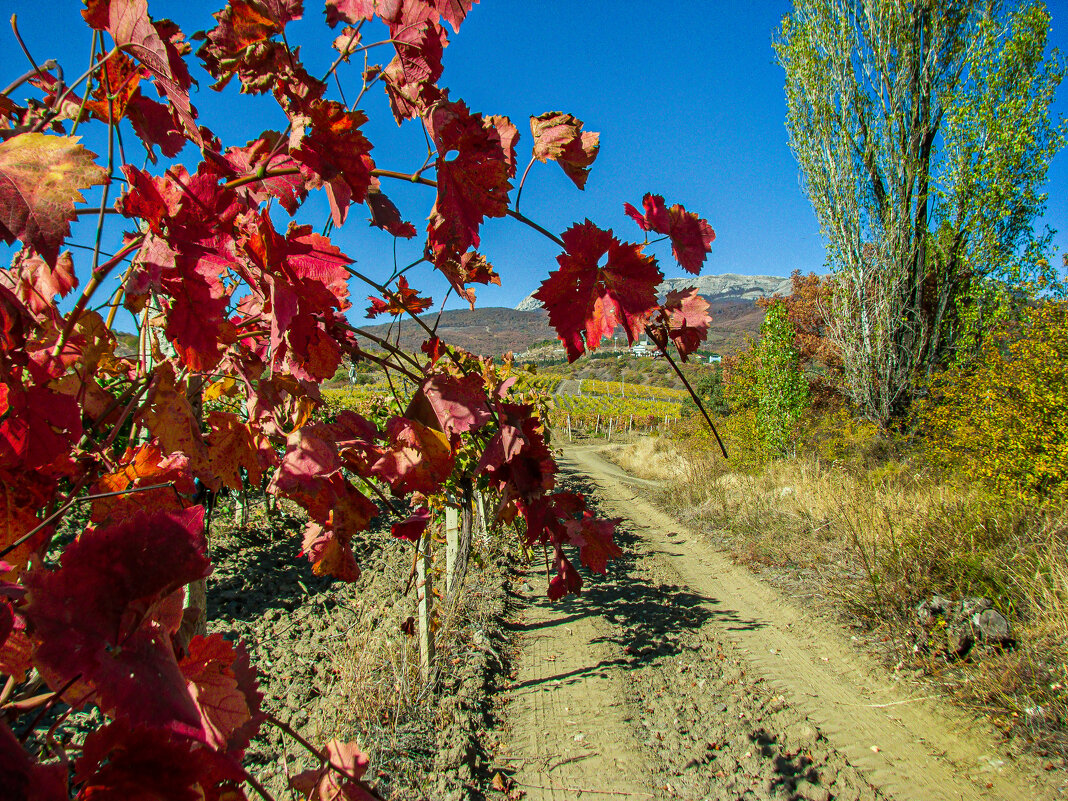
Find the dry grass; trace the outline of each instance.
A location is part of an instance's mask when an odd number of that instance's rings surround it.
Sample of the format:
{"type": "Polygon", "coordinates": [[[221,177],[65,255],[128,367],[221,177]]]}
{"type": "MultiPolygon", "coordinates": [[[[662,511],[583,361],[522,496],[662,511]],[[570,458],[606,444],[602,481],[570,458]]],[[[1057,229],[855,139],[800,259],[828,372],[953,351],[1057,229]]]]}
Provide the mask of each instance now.
{"type": "Polygon", "coordinates": [[[914,606],[935,593],[950,597],[985,596],[1012,620],[1018,647],[1003,652],[985,651],[964,665],[928,657],[923,666],[950,675],[963,697],[991,713],[998,724],[1017,731],[1040,748],[1068,753],[1068,558],[1068,511],[1062,505],[1038,509],[997,497],[981,486],[935,477],[919,461],[893,457],[893,443],[873,442],[832,445],[844,458],[829,460],[816,455],[754,463],[738,452],[738,433],[725,426],[733,458],[725,462],[704,437],[690,435],[644,441],[618,449],[613,460],[636,475],[665,481],[664,502],[694,527],[703,529],[742,562],[810,577],[815,589],[853,617],[895,636],[907,656],[919,635],[914,606]]]}

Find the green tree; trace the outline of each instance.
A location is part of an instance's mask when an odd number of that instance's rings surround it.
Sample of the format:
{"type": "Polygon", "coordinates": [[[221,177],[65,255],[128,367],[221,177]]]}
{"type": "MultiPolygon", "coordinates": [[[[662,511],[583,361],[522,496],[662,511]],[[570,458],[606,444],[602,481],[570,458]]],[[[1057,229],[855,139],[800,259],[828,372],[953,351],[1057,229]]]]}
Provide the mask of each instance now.
{"type": "Polygon", "coordinates": [[[995,0],[796,0],[793,13],[785,18],[775,48],[786,74],[787,124],[804,183],[826,239],[835,281],[833,339],[842,356],[845,383],[856,405],[870,418],[883,424],[906,411],[919,384],[987,324],[991,306],[1007,296],[991,288],[1055,279],[1048,262],[1041,258],[1050,236],[1034,232],[1033,222],[1046,206],[1041,190],[1051,158],[1064,142],[1064,125],[1050,119],[1050,107],[1065,68],[1058,53],[1045,53],[1050,16],[1041,2],[1018,7],[995,0]]]}
{"type": "Polygon", "coordinates": [[[788,316],[785,304],[778,301],[769,307],[762,325],[758,344],[755,389],[757,404],[757,426],[765,443],[771,452],[781,455],[788,451],[796,424],[808,405],[809,395],[807,383],[799,368],[798,354],[795,345],[796,331],[788,316]]]}

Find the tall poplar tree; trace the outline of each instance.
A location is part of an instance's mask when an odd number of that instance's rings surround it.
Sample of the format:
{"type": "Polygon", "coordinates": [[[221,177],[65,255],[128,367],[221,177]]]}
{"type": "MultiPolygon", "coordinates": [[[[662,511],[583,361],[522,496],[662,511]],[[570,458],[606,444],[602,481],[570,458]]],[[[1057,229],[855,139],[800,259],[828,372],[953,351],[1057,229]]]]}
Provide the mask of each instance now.
{"type": "Polygon", "coordinates": [[[836,279],[834,336],[842,354],[845,380],[851,396],[868,417],[885,424],[908,408],[920,382],[980,331],[998,290],[1056,277],[1044,257],[1051,233],[1034,231],[1034,223],[1045,207],[1044,183],[1050,160],[1064,142],[1064,123],[1051,119],[1050,108],[1065,69],[1059,54],[1046,52],[1050,15],[1040,2],[1022,6],[987,0],[796,0],[793,13],[784,19],[775,47],[786,74],[787,126],[806,190],[821,226],[836,279]]]}

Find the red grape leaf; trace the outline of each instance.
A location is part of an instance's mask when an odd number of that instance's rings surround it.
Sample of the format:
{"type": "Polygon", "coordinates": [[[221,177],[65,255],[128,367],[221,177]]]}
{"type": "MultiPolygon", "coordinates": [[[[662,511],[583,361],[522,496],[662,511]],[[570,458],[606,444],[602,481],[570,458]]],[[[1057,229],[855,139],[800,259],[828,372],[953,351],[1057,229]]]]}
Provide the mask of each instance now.
{"type": "Polygon", "coordinates": [[[373,464],[373,474],[389,482],[393,493],[398,496],[414,492],[429,494],[436,493],[451,473],[453,466],[453,457],[448,439],[443,433],[432,429],[417,421],[395,416],[386,425],[391,447],[373,464]]]}
{"type": "Polygon", "coordinates": [[[337,22],[343,20],[352,24],[356,24],[364,20],[370,20],[377,15],[384,21],[388,23],[395,20],[399,17],[403,0],[326,0],[326,21],[332,27],[336,26],[337,22]]]}
{"type": "Polygon", "coordinates": [[[432,305],[433,301],[429,298],[419,298],[418,291],[410,288],[406,277],[402,275],[398,280],[398,287],[396,292],[389,292],[385,300],[371,296],[368,297],[372,305],[366,309],[367,318],[373,318],[381,314],[399,315],[408,312],[414,315],[420,314],[432,305]]]}
{"type": "Polygon", "coordinates": [[[52,464],[59,457],[68,454],[82,434],[81,411],[75,399],[45,386],[33,386],[23,389],[20,384],[19,391],[7,393],[8,414],[0,422],[0,466],[29,470],[37,470],[52,464]]]}
{"type": "Polygon", "coordinates": [[[306,176],[309,186],[318,186],[336,179],[345,183],[354,202],[363,202],[372,181],[371,172],[375,165],[369,154],[373,147],[359,129],[368,119],[361,110],[347,110],[341,103],[334,101],[315,101],[308,105],[303,125],[291,134],[291,142],[299,140],[299,147],[291,148],[291,157],[306,168],[306,176]],[[310,134],[304,129],[308,124],[311,128],[310,134]]]}
{"type": "Polygon", "coordinates": [[[429,219],[428,240],[436,265],[450,258],[456,259],[470,248],[479,245],[479,227],[484,217],[503,217],[508,209],[509,178],[509,160],[502,139],[499,119],[496,124],[477,114],[472,114],[462,102],[444,102],[436,104],[425,121],[437,148],[437,198],[429,219]]]}
{"type": "Polygon", "coordinates": [[[208,453],[212,470],[222,484],[238,492],[246,485],[241,474],[242,467],[247,473],[247,486],[260,486],[263,474],[263,461],[266,454],[274,454],[273,449],[265,442],[256,442],[263,437],[253,431],[252,427],[233,413],[214,410],[208,413],[208,453]]]}
{"type": "Polygon", "coordinates": [[[471,9],[480,0],[434,0],[434,4],[443,19],[449,22],[454,31],[458,32],[462,23],[471,9]]]}
{"type": "Polygon", "coordinates": [[[458,295],[468,301],[473,310],[475,302],[475,291],[466,285],[472,283],[500,285],[500,279],[493,267],[484,256],[476,251],[468,251],[457,259],[450,253],[444,251],[434,265],[449,281],[458,295]]]}
{"type": "Polygon", "coordinates": [[[435,104],[448,99],[448,91],[440,89],[435,83],[419,82],[411,83],[405,81],[400,57],[396,56],[382,72],[384,86],[390,101],[391,109],[399,125],[403,120],[426,115],[435,104]]]}
{"type": "Polygon", "coordinates": [[[148,152],[150,160],[155,163],[156,159],[151,150],[152,146],[158,146],[165,157],[172,158],[178,154],[188,141],[182,131],[180,123],[176,123],[172,110],[165,105],[145,97],[138,92],[131,100],[126,109],[126,117],[148,152]]]}
{"type": "Polygon", "coordinates": [[[169,176],[154,176],[129,165],[124,165],[123,171],[127,181],[127,189],[120,198],[118,206],[121,213],[128,217],[135,217],[144,220],[154,234],[163,234],[166,223],[178,216],[184,196],[183,188],[169,176]]]}
{"type": "Polygon", "coordinates": [[[248,657],[244,650],[236,648],[219,633],[206,636],[196,636],[190,641],[187,656],[181,660],[179,666],[188,683],[189,692],[199,710],[207,744],[218,751],[242,751],[258,729],[262,714],[260,708],[262,697],[248,663],[248,657]]]}
{"type": "MultiPolygon", "coordinates": [[[[85,111],[100,120],[106,123],[113,119],[117,122],[126,115],[126,110],[133,97],[140,94],[139,85],[143,76],[147,76],[146,70],[121,51],[109,57],[103,67],[98,70],[92,79],[94,84],[90,97],[85,103],[85,111]]],[[[98,55],[98,63],[104,56],[98,55]]]]}
{"type": "MultiPolygon", "coordinates": [[[[287,152],[272,153],[281,135],[274,131],[266,131],[257,139],[240,148],[236,147],[228,148],[223,157],[227,166],[227,172],[236,178],[259,175],[268,171],[277,171],[295,168],[299,165],[287,152]]],[[[292,216],[308,194],[304,180],[300,174],[290,174],[265,177],[238,188],[238,194],[245,196],[251,205],[263,203],[270,197],[277,198],[285,210],[292,216]]]]}
{"type": "Polygon", "coordinates": [[[480,375],[469,374],[459,378],[446,374],[437,374],[431,376],[424,381],[419,391],[428,403],[435,417],[436,427],[448,434],[462,434],[481,427],[492,419],[492,414],[487,404],[484,384],[480,375]]]}
{"type": "Polygon", "coordinates": [[[437,361],[440,359],[444,352],[443,343],[436,335],[426,340],[421,344],[421,351],[429,357],[432,365],[436,365],[437,361]]]}
{"type": "Polygon", "coordinates": [[[648,313],[656,307],[656,288],[663,278],[654,258],[643,254],[641,245],[623,244],[608,231],[600,229],[588,220],[583,225],[576,224],[562,235],[566,252],[557,257],[560,268],[549,276],[534,295],[548,311],[549,320],[565,345],[569,361],[573,361],[585,352],[596,348],[604,337],[610,336],[617,325],[622,325],[630,341],[640,336],[648,313]],[[603,267],[598,262],[607,255],[607,260],[603,267]]]}
{"type": "MultiPolygon", "coordinates": [[[[292,499],[305,508],[317,527],[309,526],[305,536],[305,550],[319,572],[329,572],[344,578],[356,564],[348,545],[355,534],[366,529],[371,519],[378,511],[377,507],[353,486],[342,474],[342,459],[337,450],[337,442],[353,435],[352,416],[339,417],[340,426],[330,426],[320,423],[307,424],[289,435],[286,452],[272,480],[270,489],[292,499]]],[[[346,440],[346,447],[357,447],[354,441],[346,440]]]]}
{"type": "Polygon", "coordinates": [[[27,573],[24,582],[30,593],[24,612],[33,634],[35,662],[53,689],[60,690],[74,679],[92,691],[104,711],[132,722],[164,728],[192,737],[202,737],[200,717],[178,668],[168,628],[160,624],[154,614],[166,598],[186,584],[210,574],[203,531],[204,508],[194,507],[177,513],[140,513],[122,524],[88,531],[64,549],[58,570],[38,568],[27,573]]]}
{"type": "Polygon", "coordinates": [[[239,62],[246,48],[256,43],[267,40],[281,32],[284,26],[293,17],[280,19],[273,17],[269,10],[254,0],[229,0],[227,6],[213,15],[218,24],[212,30],[195,34],[192,38],[206,40],[196,53],[204,62],[206,69],[218,81],[212,88],[221,89],[233,75],[235,64],[239,62]]]}
{"type": "Polygon", "coordinates": [[[193,474],[215,488],[219,488],[211,469],[207,446],[201,433],[200,427],[187,396],[185,383],[176,384],[173,366],[169,363],[164,363],[157,368],[157,385],[148,402],[140,411],[136,418],[146,426],[153,436],[157,437],[163,450],[168,453],[181,452],[188,457],[193,474]]]}
{"type": "Polygon", "coordinates": [[[9,245],[18,239],[38,253],[52,266],[56,263],[60,246],[70,233],[69,222],[75,218],[74,204],[85,200],[80,190],[108,182],[106,170],[94,164],[95,155],[78,144],[78,137],[55,136],[38,133],[21,133],[0,144],[0,238],[9,245]]]}
{"type": "Polygon", "coordinates": [[[241,769],[194,741],[155,727],[130,726],[120,720],[93,731],[86,737],[82,752],[75,763],[75,782],[82,786],[78,798],[85,801],[203,801],[207,798],[222,799],[214,788],[218,785],[241,780],[241,769]]]}
{"type": "Polygon", "coordinates": [[[448,21],[456,32],[477,0],[326,0],[326,12],[327,22],[332,28],[341,20],[354,24],[377,16],[388,24],[397,25],[414,17],[436,21],[439,17],[448,21]]]}
{"type": "Polygon", "coordinates": [[[529,119],[534,140],[533,156],[543,162],[554,159],[579,189],[584,189],[590,168],[599,153],[599,133],[582,131],[583,122],[572,115],[561,112],[548,112],[529,119]]]}
{"type": "Polygon", "coordinates": [[[34,312],[39,314],[55,306],[55,296],[64,297],[74,288],[78,287],[78,280],[74,270],[73,260],[69,251],[64,251],[56,260],[52,267],[40,256],[21,250],[16,256],[11,269],[4,272],[14,284],[14,291],[23,302],[34,312]]]}
{"type": "Polygon", "coordinates": [[[507,116],[497,115],[492,115],[485,118],[486,129],[490,136],[496,138],[508,164],[508,178],[514,178],[516,171],[516,151],[515,147],[520,137],[518,129],[507,116]]]}
{"type": "Polygon", "coordinates": [[[119,463],[121,470],[100,477],[90,490],[90,494],[111,493],[159,484],[174,484],[173,488],[167,487],[149,491],[96,499],[92,505],[91,520],[95,523],[113,523],[132,516],[139,510],[149,508],[161,511],[179,511],[187,506],[180,495],[192,495],[196,489],[189,467],[189,459],[184,453],[173,453],[165,457],[156,440],[133,448],[128,448],[119,463]]]}
{"type": "MultiPolygon", "coordinates": [[[[377,189],[371,188],[367,192],[366,202],[371,214],[370,222],[372,226],[378,227],[400,238],[410,239],[416,237],[416,230],[413,224],[402,220],[399,210],[387,196],[377,189]]],[[[336,218],[335,216],[335,224],[340,224],[336,218]]]]}
{"type": "Polygon", "coordinates": [[[659,326],[651,326],[649,330],[662,348],[666,343],[661,341],[665,336],[671,339],[684,361],[690,353],[694,352],[706,338],[711,319],[708,312],[710,307],[707,301],[699,295],[696,288],[685,290],[677,290],[669,293],[662,308],[663,320],[659,326]],[[660,337],[655,335],[659,329],[660,337]]]}
{"type": "Polygon", "coordinates": [[[307,525],[303,540],[302,551],[312,564],[313,572],[317,575],[328,575],[343,581],[354,582],[360,577],[360,571],[350,545],[350,538],[339,535],[336,530],[312,522],[307,525]]]}
{"type": "Polygon", "coordinates": [[[672,253],[678,263],[685,269],[694,274],[698,274],[715,238],[715,233],[707,221],[688,211],[678,203],[668,209],[662,196],[648,193],[643,198],[644,215],[629,203],[624,204],[624,210],[642,229],[668,235],[672,242],[672,253]]]}
{"type": "Polygon", "coordinates": [[[402,521],[392,524],[391,533],[393,537],[414,542],[419,541],[432,519],[428,507],[422,506],[413,511],[409,517],[402,521]]]}
{"type": "Polygon", "coordinates": [[[409,2],[404,5],[406,12],[402,21],[391,26],[391,32],[396,51],[400,69],[400,80],[407,85],[421,84],[434,85],[443,73],[442,57],[444,48],[448,45],[447,33],[433,19],[407,13],[407,9],[417,4],[409,2]]]}
{"type": "Polygon", "coordinates": [[[190,103],[188,91],[192,81],[181,53],[189,50],[178,27],[168,20],[154,21],[148,15],[147,0],[87,0],[87,7],[82,13],[91,27],[109,32],[117,45],[140,61],[155,78],[160,92],[167,96],[183,124],[187,135],[199,147],[205,143],[195,121],[195,114],[190,103]]]}
{"type": "Polygon", "coordinates": [[[247,258],[246,263],[234,267],[245,279],[262,305],[270,304],[270,347],[274,367],[287,369],[299,378],[322,381],[332,376],[342,361],[338,342],[344,336],[331,328],[339,319],[332,310],[344,311],[349,306],[347,282],[349,277],[346,267],[352,260],[339,251],[327,238],[311,232],[310,226],[292,226],[284,239],[274,230],[267,211],[249,216],[243,225],[240,246],[247,258]]]}
{"type": "Polygon", "coordinates": [[[531,405],[500,403],[497,408],[500,425],[499,430],[485,447],[477,471],[486,472],[491,482],[495,482],[502,491],[508,484],[523,496],[537,497],[553,488],[557,468],[545,441],[543,428],[531,405]]]}
{"type": "Polygon", "coordinates": [[[573,565],[561,552],[557,551],[554,561],[555,574],[550,581],[547,595],[550,600],[556,601],[568,594],[578,594],[581,590],[583,583],[582,579],[573,565]]]}
{"type": "Polygon", "coordinates": [[[329,742],[324,750],[325,763],[321,768],[304,771],[292,777],[290,783],[293,788],[304,794],[309,801],[376,801],[377,796],[365,789],[359,781],[366,771],[369,763],[367,756],[363,754],[355,743],[345,743],[335,739],[329,742]]]}
{"type": "MultiPolygon", "coordinates": [[[[161,283],[171,298],[165,333],[174,346],[184,364],[196,371],[211,371],[219,362],[227,347],[236,340],[236,331],[225,315],[229,299],[226,287],[209,265],[206,270],[191,273],[178,269],[171,274],[163,273],[161,283]]],[[[175,264],[183,262],[179,256],[175,264]]]]}
{"type": "Polygon", "coordinates": [[[66,765],[57,763],[43,765],[32,761],[26,751],[5,723],[0,720],[0,787],[5,788],[5,797],[15,801],[69,801],[70,795],[68,791],[68,769],[66,765]]]}
{"type": "Polygon", "coordinates": [[[622,551],[613,540],[613,532],[620,519],[608,520],[595,519],[591,513],[585,512],[581,520],[566,520],[565,524],[571,543],[579,547],[581,563],[594,572],[605,574],[608,560],[622,556],[622,551]]]}
{"type": "MultiPolygon", "coordinates": [[[[44,471],[29,471],[16,467],[10,470],[0,469],[0,522],[0,549],[7,548],[41,524],[36,512],[50,504],[56,490],[56,478],[47,476],[44,471]]],[[[16,579],[33,554],[52,535],[52,526],[43,526],[39,533],[11,551],[5,557],[10,568],[0,569],[0,578],[16,579]]]]}
{"type": "Polygon", "coordinates": [[[25,618],[21,615],[16,614],[13,623],[13,627],[5,640],[0,646],[0,674],[14,677],[17,682],[25,681],[26,675],[34,667],[33,654],[33,646],[26,631],[26,625],[25,618]]]}

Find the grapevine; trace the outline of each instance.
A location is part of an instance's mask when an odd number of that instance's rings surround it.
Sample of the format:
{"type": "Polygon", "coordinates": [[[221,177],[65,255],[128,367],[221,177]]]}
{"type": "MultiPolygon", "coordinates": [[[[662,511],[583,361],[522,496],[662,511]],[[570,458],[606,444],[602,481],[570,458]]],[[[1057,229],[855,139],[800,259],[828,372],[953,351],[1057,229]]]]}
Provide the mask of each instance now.
{"type": "MultiPolygon", "coordinates": [[[[425,188],[430,206],[421,261],[445,275],[455,294],[474,303],[474,285],[500,281],[478,249],[487,218],[505,218],[540,232],[560,247],[559,262],[537,292],[572,362],[622,325],[631,342],[643,334],[686,357],[705,338],[708,306],[692,289],[656,302],[663,273],[647,242],[628,242],[587,219],[556,235],[519,211],[519,127],[505,117],[479,114],[439,84],[444,50],[476,0],[326,1],[327,41],[338,51],[325,75],[311,75],[286,37],[286,25],[305,14],[300,0],[233,0],[189,38],[171,21],[150,15],[146,0],[89,0],[83,16],[92,44],[90,64],[76,68],[28,56],[29,70],[0,94],[0,238],[20,248],[0,281],[0,669],[0,760],[5,790],[17,799],[164,797],[240,800],[250,793],[270,797],[242,765],[243,751],[261,726],[281,725],[262,710],[257,674],[241,643],[203,633],[204,601],[193,591],[211,572],[206,536],[211,494],[259,486],[302,507],[309,516],[301,546],[313,572],[355,582],[360,573],[351,545],[380,512],[392,516],[394,535],[417,546],[428,537],[427,499],[455,481],[477,481],[495,492],[497,521],[522,520],[527,551],[546,554],[550,598],[581,591],[580,565],[601,574],[614,556],[613,522],[594,519],[581,496],[555,490],[556,466],[537,410],[492,363],[447,345],[420,316],[431,304],[397,264],[367,265],[340,250],[327,234],[364,216],[385,237],[414,239],[420,232],[386,192],[399,180],[425,188]],[[274,99],[280,124],[247,143],[222,142],[191,101],[193,81],[274,99]],[[378,164],[361,101],[372,91],[385,91],[397,122],[425,131],[428,153],[418,170],[378,164]],[[369,293],[366,315],[410,316],[427,334],[417,354],[371,338],[353,322],[357,296],[369,293]],[[368,401],[319,389],[348,359],[385,377],[368,401]],[[61,733],[71,709],[99,708],[105,722],[79,741],[61,733]],[[113,329],[121,306],[139,327],[136,353],[123,354],[113,329]],[[74,242],[70,225],[78,216],[97,221],[92,243],[74,242]],[[322,192],[330,217],[316,220],[303,204],[322,192]],[[121,220],[126,232],[111,242],[104,235],[104,219],[121,220]],[[105,154],[90,152],[80,138],[101,131],[105,154]],[[43,738],[30,736],[47,712],[58,712],[43,738]]],[[[599,136],[570,114],[554,111],[531,116],[531,162],[555,162],[581,190],[598,154],[599,136]]],[[[367,761],[353,742],[309,743],[287,728],[318,760],[318,768],[291,777],[292,787],[310,799],[375,798],[363,775],[367,761]]],[[[697,274],[715,236],[705,219],[647,193],[642,212],[624,207],[640,229],[666,235],[678,264],[697,274]]]]}

